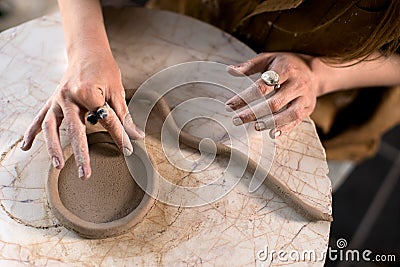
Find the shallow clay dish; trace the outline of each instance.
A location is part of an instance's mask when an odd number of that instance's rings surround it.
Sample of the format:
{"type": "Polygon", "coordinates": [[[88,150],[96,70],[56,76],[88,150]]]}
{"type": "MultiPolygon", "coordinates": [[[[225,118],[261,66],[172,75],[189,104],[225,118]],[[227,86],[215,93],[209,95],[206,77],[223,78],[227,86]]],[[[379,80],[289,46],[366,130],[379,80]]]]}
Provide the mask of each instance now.
{"type": "Polygon", "coordinates": [[[99,132],[88,135],[92,173],[90,179],[83,181],[79,178],[71,146],[64,148],[65,167],[60,171],[50,166],[47,188],[48,201],[56,218],[67,228],[76,232],[80,235],[87,238],[104,238],[119,235],[126,232],[139,223],[154,205],[155,199],[151,197],[157,193],[156,174],[141,142],[134,143],[134,153],[129,158],[129,165],[134,171],[135,180],[132,178],[123,156],[107,132],[99,132]],[[145,185],[146,192],[137,184],[145,185]]]}

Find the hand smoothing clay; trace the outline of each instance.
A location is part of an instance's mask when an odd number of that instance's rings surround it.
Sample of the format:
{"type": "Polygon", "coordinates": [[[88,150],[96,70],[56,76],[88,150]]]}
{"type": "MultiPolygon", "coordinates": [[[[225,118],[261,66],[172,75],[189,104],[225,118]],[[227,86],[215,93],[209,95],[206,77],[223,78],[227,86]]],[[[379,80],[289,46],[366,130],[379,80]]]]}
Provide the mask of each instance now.
{"type": "MultiPolygon", "coordinates": [[[[49,202],[55,215],[64,226],[87,238],[103,238],[118,235],[127,231],[141,221],[154,204],[154,199],[145,193],[135,181],[130,173],[123,156],[108,134],[104,132],[100,132],[88,135],[92,174],[88,180],[82,181],[77,175],[77,169],[71,147],[67,147],[64,151],[66,160],[64,168],[60,171],[51,167],[48,182],[48,192],[49,202]]],[[[135,143],[133,159],[136,164],[134,176],[139,175],[147,180],[147,190],[154,190],[154,172],[150,162],[138,157],[135,153],[140,151],[141,147],[135,143]]]]}

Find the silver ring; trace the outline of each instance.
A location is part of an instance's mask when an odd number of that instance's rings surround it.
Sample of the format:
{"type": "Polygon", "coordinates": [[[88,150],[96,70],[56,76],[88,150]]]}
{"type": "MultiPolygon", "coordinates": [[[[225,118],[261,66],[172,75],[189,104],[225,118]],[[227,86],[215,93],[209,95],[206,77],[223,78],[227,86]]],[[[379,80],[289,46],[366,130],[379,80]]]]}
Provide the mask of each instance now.
{"type": "Polygon", "coordinates": [[[95,111],[90,111],[87,117],[87,121],[91,124],[93,125],[97,124],[98,120],[107,118],[108,114],[109,106],[107,102],[104,102],[106,103],[95,111]]]}
{"type": "Polygon", "coordinates": [[[261,79],[269,86],[273,86],[275,91],[281,87],[279,83],[279,74],[274,71],[270,70],[265,72],[261,75],[261,79]]]}
{"type": "Polygon", "coordinates": [[[107,118],[108,114],[108,111],[110,107],[109,106],[107,102],[105,102],[105,104],[101,107],[97,109],[96,113],[99,119],[103,119],[107,118]]]}

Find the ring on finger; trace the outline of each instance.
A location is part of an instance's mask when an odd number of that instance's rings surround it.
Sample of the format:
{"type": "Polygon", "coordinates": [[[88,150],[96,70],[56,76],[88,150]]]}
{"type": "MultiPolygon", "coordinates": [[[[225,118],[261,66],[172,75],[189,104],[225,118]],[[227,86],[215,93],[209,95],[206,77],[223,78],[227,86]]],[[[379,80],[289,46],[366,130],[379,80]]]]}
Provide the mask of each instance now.
{"type": "Polygon", "coordinates": [[[98,109],[97,109],[96,113],[99,119],[103,119],[107,118],[110,106],[109,108],[109,106],[107,102],[105,102],[105,104],[101,107],[98,109]]]}
{"type": "Polygon", "coordinates": [[[103,119],[107,118],[109,112],[109,108],[110,108],[107,102],[104,102],[106,103],[95,111],[90,111],[87,117],[87,120],[90,124],[95,125],[98,121],[99,119],[103,119]]]}
{"type": "Polygon", "coordinates": [[[265,72],[261,75],[261,79],[269,86],[273,86],[274,88],[274,90],[278,90],[281,86],[279,83],[279,74],[272,70],[270,70],[265,72]]]}

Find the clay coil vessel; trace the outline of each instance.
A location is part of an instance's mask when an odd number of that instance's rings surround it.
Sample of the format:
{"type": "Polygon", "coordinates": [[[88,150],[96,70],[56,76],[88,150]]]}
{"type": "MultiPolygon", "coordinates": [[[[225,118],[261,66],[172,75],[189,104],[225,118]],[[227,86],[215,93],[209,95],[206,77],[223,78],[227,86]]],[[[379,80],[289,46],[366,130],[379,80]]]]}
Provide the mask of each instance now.
{"type": "Polygon", "coordinates": [[[88,140],[92,170],[92,176],[86,182],[78,178],[76,165],[71,145],[64,148],[65,167],[61,170],[50,167],[47,186],[48,201],[55,217],[67,228],[86,238],[105,238],[119,235],[128,231],[141,222],[154,205],[156,200],[149,195],[157,195],[156,173],[149,157],[145,151],[143,142],[135,142],[133,154],[129,160],[134,166],[134,180],[128,169],[124,157],[107,132],[96,132],[88,135],[88,140]],[[137,184],[146,185],[145,191],[137,184]]]}

